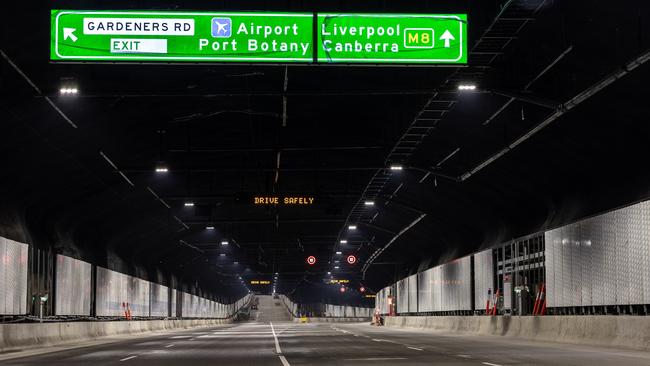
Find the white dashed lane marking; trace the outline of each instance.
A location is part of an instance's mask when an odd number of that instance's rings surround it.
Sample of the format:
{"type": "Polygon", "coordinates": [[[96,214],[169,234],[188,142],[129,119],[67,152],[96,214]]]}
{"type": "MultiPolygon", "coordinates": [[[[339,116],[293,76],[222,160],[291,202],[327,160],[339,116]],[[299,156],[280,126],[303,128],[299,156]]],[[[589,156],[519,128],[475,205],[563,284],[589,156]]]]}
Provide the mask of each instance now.
{"type": "Polygon", "coordinates": [[[281,355],[282,356],[279,356],[280,359],[283,365],[284,366],[290,366],[289,362],[287,361],[285,357],[281,355]]]}
{"type": "Polygon", "coordinates": [[[120,362],[128,361],[129,360],[138,357],[136,356],[131,356],[129,357],[125,357],[127,358],[120,359],[120,362]]]}

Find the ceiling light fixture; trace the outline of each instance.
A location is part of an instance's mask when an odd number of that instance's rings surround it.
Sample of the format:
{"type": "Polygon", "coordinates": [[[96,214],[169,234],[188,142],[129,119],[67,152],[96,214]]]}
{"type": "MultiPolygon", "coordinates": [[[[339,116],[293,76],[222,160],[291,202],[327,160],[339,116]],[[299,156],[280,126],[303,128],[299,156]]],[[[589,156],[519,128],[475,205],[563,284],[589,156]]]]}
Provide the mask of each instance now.
{"type": "Polygon", "coordinates": [[[184,205],[186,207],[193,207],[194,205],[194,203],[192,202],[185,202],[184,205]]]}
{"type": "Polygon", "coordinates": [[[166,167],[159,166],[161,167],[155,167],[155,172],[160,173],[166,173],[168,172],[168,168],[166,167]]]}
{"type": "Polygon", "coordinates": [[[348,228],[348,230],[356,230],[357,228],[357,226],[355,225],[349,225],[348,228]]]}
{"type": "Polygon", "coordinates": [[[403,166],[399,165],[391,165],[390,168],[390,170],[396,171],[398,170],[402,170],[403,168],[403,166]]]}
{"type": "Polygon", "coordinates": [[[364,204],[366,206],[372,206],[374,205],[374,201],[365,201],[364,204]]]}
{"type": "Polygon", "coordinates": [[[216,228],[213,226],[206,226],[206,230],[213,230],[216,228]]]}
{"type": "Polygon", "coordinates": [[[341,255],[343,253],[341,251],[337,251],[336,253],[337,255],[341,255]]]}
{"type": "Polygon", "coordinates": [[[472,84],[462,84],[458,85],[458,91],[474,90],[476,89],[476,85],[472,84]]]}
{"type": "Polygon", "coordinates": [[[344,239],[339,241],[341,242],[339,243],[343,244],[347,244],[348,241],[344,239]]]}
{"type": "Polygon", "coordinates": [[[225,245],[224,246],[229,244],[230,243],[226,240],[222,240],[221,243],[221,245],[225,245]]]}
{"type": "Polygon", "coordinates": [[[78,93],[78,89],[76,87],[72,88],[68,87],[64,87],[59,90],[61,95],[62,94],[65,95],[76,94],[78,93]]]}

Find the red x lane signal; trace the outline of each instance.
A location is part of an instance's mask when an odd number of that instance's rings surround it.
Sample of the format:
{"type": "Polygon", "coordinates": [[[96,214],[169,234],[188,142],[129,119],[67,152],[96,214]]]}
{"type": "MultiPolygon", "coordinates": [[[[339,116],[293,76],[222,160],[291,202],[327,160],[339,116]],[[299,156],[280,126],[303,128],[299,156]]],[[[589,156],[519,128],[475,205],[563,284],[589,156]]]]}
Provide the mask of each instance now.
{"type": "Polygon", "coordinates": [[[309,265],[314,265],[316,262],[316,257],[312,255],[308,256],[306,260],[309,265]]]}
{"type": "Polygon", "coordinates": [[[352,255],[349,255],[347,258],[347,260],[348,264],[352,264],[351,265],[355,264],[357,260],[356,256],[352,255]]]}

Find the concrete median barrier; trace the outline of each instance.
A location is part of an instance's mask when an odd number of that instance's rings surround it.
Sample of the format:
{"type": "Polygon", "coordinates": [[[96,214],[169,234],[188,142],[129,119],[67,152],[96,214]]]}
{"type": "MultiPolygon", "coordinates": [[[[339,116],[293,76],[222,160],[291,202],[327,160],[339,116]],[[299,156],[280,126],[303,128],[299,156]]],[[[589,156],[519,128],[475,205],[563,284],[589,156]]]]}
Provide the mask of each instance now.
{"type": "Polygon", "coordinates": [[[139,321],[112,321],[78,322],[32,323],[10,324],[0,324],[0,352],[39,347],[62,345],[67,343],[82,342],[113,336],[144,333],[148,332],[200,327],[231,323],[232,319],[192,319],[190,320],[161,320],[139,321]]]}
{"type": "Polygon", "coordinates": [[[495,317],[477,316],[396,316],[385,318],[385,325],[389,327],[413,328],[444,332],[510,337],[538,341],[618,347],[642,350],[650,350],[650,317],[636,316],[581,316],[507,317],[499,316],[495,317]]]}

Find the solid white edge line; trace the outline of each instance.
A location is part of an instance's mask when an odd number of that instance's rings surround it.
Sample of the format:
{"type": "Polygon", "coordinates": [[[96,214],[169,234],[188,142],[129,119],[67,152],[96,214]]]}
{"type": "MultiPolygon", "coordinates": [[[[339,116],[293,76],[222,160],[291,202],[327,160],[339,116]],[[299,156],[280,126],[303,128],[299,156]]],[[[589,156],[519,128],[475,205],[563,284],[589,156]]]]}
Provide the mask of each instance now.
{"type": "Polygon", "coordinates": [[[284,366],[290,366],[289,362],[288,362],[284,356],[280,355],[279,357],[283,365],[284,366]]]}
{"type": "Polygon", "coordinates": [[[407,346],[408,350],[409,349],[420,351],[423,351],[423,349],[415,347],[407,346]]]}
{"type": "Polygon", "coordinates": [[[166,346],[165,347],[165,348],[169,348],[174,346],[174,344],[170,344],[166,346]]]}
{"type": "Polygon", "coordinates": [[[282,353],[281,350],[278,339],[273,326],[272,322],[270,322],[270,325],[274,339],[276,351],[276,353],[280,354],[282,353]]]}
{"type": "Polygon", "coordinates": [[[487,362],[482,362],[482,364],[490,366],[501,366],[503,365],[487,362]]]}
{"type": "Polygon", "coordinates": [[[119,362],[123,362],[137,357],[137,355],[133,356],[130,356],[119,360],[121,361],[119,362]]]}

